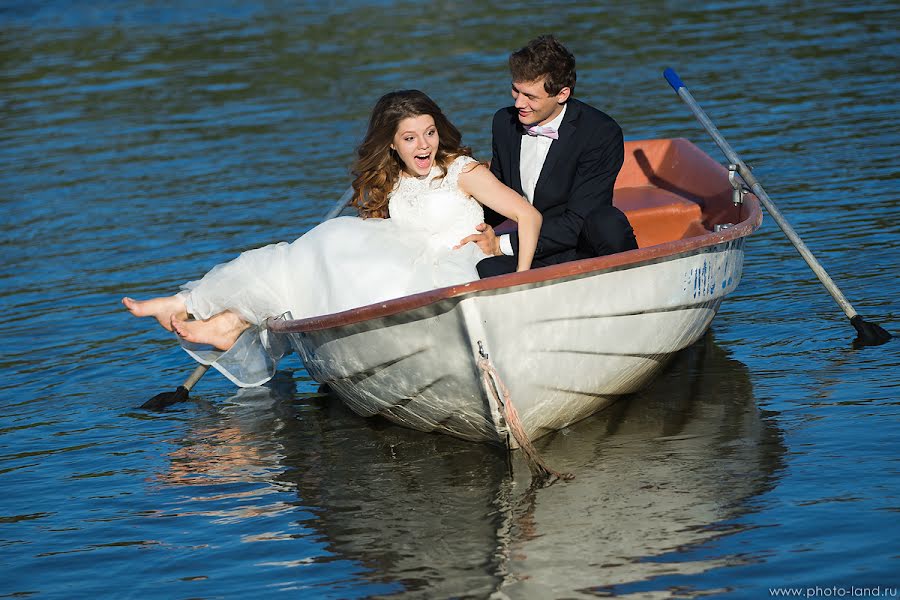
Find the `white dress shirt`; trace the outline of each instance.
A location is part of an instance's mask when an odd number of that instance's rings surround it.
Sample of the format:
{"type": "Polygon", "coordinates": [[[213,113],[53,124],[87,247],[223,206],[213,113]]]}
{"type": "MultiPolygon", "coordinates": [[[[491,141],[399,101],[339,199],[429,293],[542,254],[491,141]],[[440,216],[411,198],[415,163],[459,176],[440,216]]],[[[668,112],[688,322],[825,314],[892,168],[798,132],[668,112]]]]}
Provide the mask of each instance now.
{"type": "MultiPolygon", "coordinates": [[[[533,204],[535,188],[551,145],[554,140],[543,136],[532,136],[524,133],[521,141],[520,160],[520,177],[523,191],[526,199],[533,204]]],[[[502,235],[499,240],[501,252],[509,256],[515,255],[508,235],[502,235]]],[[[564,104],[561,112],[551,121],[543,126],[553,127],[558,132],[566,111],[566,105],[564,104]]]]}

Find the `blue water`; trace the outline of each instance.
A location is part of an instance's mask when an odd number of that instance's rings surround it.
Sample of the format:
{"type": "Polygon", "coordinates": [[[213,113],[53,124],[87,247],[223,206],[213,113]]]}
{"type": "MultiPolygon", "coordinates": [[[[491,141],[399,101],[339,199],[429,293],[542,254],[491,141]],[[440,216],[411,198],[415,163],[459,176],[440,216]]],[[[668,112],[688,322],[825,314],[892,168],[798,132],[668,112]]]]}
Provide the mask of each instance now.
{"type": "Polygon", "coordinates": [[[296,237],[316,224],[348,184],[348,168],[372,104],[385,91],[416,86],[436,98],[481,158],[489,158],[491,114],[509,101],[505,56],[537,33],[554,32],[578,55],[578,96],[615,116],[629,139],[686,136],[718,159],[721,155],[660,75],[673,66],[864,317],[898,334],[898,78],[900,9],[895,2],[720,2],[685,8],[677,3],[640,1],[615,9],[588,2],[441,4],[396,2],[148,2],[0,1],[0,249],[0,330],[3,390],[0,396],[0,597],[63,598],[432,597],[557,598],[610,596],[630,598],[764,598],[781,585],[817,597],[896,597],[900,574],[900,343],[855,351],[851,326],[769,217],[748,241],[743,281],[723,305],[708,336],[677,357],[651,388],[538,444],[549,464],[576,474],[575,481],[534,490],[518,453],[511,463],[496,449],[361,419],[320,394],[295,357],[269,388],[238,392],[221,376],[209,374],[187,402],[157,414],[136,409],[145,400],[182,382],[193,366],[168,335],[122,311],[118,299],[166,294],[241,250],[296,237]]]}

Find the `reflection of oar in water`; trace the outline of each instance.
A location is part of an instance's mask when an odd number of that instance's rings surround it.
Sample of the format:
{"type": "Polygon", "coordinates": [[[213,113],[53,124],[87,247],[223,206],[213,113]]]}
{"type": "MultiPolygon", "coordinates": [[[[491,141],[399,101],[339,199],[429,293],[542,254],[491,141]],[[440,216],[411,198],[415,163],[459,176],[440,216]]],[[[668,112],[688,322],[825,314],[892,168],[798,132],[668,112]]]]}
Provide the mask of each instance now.
{"type": "Polygon", "coordinates": [[[729,162],[737,168],[739,174],[762,203],[775,221],[850,320],[859,335],[854,342],[855,346],[880,345],[891,339],[891,334],[877,324],[866,322],[855,310],[822,266],[816,259],[803,241],[786,220],[746,165],[730,146],[704,111],[694,99],[675,71],[668,67],[663,73],[665,78],[679,96],[688,106],[725,155],[729,162]]]}
{"type": "MultiPolygon", "coordinates": [[[[152,410],[160,410],[170,405],[187,400],[189,392],[205,373],[209,370],[210,365],[201,365],[197,366],[184,383],[172,392],[165,392],[158,394],[143,404],[140,408],[152,410]]],[[[353,188],[349,187],[333,207],[325,216],[322,221],[330,220],[340,214],[352,197],[353,193],[353,188]]]]}

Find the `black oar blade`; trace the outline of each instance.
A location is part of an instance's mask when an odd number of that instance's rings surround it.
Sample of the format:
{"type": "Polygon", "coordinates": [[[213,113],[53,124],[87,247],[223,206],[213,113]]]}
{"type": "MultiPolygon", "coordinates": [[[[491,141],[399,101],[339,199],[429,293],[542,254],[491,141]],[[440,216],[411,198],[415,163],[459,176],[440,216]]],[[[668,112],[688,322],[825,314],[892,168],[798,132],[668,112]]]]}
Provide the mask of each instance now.
{"type": "Polygon", "coordinates": [[[883,344],[892,339],[892,335],[877,324],[867,322],[858,314],[849,320],[857,331],[858,335],[852,344],[856,348],[879,345],[883,344]]]}
{"type": "Polygon", "coordinates": [[[179,386],[174,392],[165,392],[158,394],[143,404],[140,408],[150,410],[159,411],[173,404],[187,400],[189,392],[189,390],[183,386],[179,386]]]}

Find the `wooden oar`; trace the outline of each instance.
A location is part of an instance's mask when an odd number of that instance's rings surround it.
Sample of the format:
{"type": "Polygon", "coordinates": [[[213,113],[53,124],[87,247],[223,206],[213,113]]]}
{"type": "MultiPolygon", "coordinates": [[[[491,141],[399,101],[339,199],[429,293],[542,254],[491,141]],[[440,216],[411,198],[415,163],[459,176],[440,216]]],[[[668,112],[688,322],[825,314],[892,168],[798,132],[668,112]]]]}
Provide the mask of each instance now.
{"type": "MultiPolygon", "coordinates": [[[[209,369],[211,365],[201,365],[197,366],[181,386],[172,392],[164,392],[158,394],[143,404],[140,408],[151,410],[161,410],[166,407],[179,402],[187,400],[190,391],[193,387],[209,369]]],[[[352,197],[354,188],[350,187],[345,192],[339,200],[325,216],[322,221],[330,220],[340,214],[352,197]]]]}
{"type": "Polygon", "coordinates": [[[752,191],[760,200],[775,221],[850,320],[859,335],[854,342],[855,346],[878,345],[883,344],[892,338],[891,334],[877,324],[866,322],[852,306],[800,237],[783,216],[747,166],[723,137],[702,108],[698,104],[674,70],[668,67],[663,74],[665,78],[679,96],[688,106],[725,155],[730,163],[736,165],[738,172],[752,191]]]}

